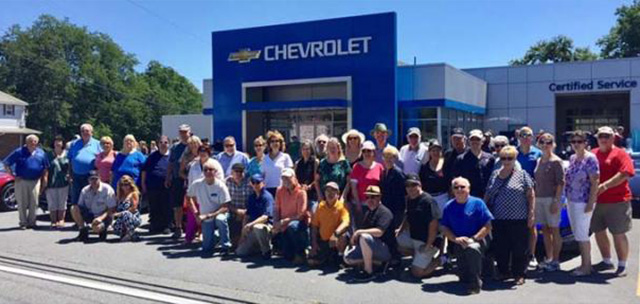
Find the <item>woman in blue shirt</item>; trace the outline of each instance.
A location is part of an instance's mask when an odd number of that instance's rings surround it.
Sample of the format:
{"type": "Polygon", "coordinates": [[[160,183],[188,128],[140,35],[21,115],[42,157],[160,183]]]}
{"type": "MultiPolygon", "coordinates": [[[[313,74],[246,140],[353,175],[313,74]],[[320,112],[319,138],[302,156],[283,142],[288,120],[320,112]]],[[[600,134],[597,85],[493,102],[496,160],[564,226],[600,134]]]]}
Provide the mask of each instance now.
{"type": "Polygon", "coordinates": [[[122,176],[127,175],[133,178],[138,186],[140,185],[140,174],[146,160],[146,156],[136,149],[138,145],[134,136],[130,134],[124,137],[122,150],[117,154],[112,166],[112,176],[111,185],[116,190],[118,181],[122,176]]]}

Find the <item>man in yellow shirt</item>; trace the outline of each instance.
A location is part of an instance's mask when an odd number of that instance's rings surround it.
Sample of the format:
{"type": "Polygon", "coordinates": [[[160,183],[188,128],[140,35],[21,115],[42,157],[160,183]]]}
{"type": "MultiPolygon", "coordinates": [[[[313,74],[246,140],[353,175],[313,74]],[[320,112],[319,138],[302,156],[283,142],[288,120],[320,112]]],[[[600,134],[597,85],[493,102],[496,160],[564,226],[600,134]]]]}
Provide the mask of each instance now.
{"type": "Polygon", "coordinates": [[[329,261],[340,261],[338,254],[344,251],[347,242],[345,234],[350,224],[350,218],[348,210],[345,207],[343,201],[339,199],[339,187],[337,183],[333,182],[328,182],[325,187],[325,196],[326,200],[321,201],[317,209],[312,218],[311,225],[311,234],[312,248],[308,260],[309,267],[317,267],[322,265],[329,261]]]}

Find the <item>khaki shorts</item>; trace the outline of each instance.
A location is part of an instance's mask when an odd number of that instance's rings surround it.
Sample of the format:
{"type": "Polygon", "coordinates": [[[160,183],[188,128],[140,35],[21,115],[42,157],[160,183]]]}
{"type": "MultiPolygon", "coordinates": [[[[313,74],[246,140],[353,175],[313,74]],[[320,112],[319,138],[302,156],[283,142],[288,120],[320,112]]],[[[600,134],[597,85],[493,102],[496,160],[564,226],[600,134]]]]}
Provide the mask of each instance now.
{"type": "Polygon", "coordinates": [[[605,204],[601,203],[597,203],[594,209],[590,226],[592,232],[601,232],[608,228],[613,235],[625,233],[631,230],[632,226],[632,211],[630,202],[621,202],[619,203],[609,203],[605,204]]]}
{"type": "Polygon", "coordinates": [[[434,247],[425,250],[424,248],[425,242],[423,241],[412,239],[408,231],[403,231],[398,235],[397,240],[399,247],[408,249],[414,251],[412,265],[418,268],[422,269],[426,269],[428,265],[432,262],[434,257],[437,253],[438,249],[434,247]]]}
{"type": "Polygon", "coordinates": [[[556,214],[551,213],[551,206],[553,203],[553,197],[536,197],[535,210],[535,214],[536,222],[542,225],[556,228],[559,227],[560,222],[560,218],[562,206],[560,205],[556,214]]]}

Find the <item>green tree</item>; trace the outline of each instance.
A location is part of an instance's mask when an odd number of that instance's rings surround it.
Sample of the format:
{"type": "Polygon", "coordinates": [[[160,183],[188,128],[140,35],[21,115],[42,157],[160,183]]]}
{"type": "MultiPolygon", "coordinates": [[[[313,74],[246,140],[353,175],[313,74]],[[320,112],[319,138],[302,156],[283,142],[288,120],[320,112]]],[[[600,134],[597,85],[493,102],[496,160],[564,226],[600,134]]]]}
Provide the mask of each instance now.
{"type": "Polygon", "coordinates": [[[161,116],[169,114],[196,113],[200,111],[200,93],[190,82],[172,69],[154,61],[150,62],[145,72],[141,73],[134,71],[138,62],[135,55],[126,52],[106,34],[90,31],[85,27],[79,27],[66,20],[60,20],[48,15],[41,15],[30,28],[23,29],[17,25],[11,26],[0,40],[0,90],[13,94],[30,103],[28,110],[28,126],[43,131],[43,137],[46,142],[58,133],[69,138],[78,132],[79,125],[85,122],[94,124],[96,136],[111,135],[119,147],[125,134],[133,134],[140,139],[152,139],[161,132],[161,116]]]}
{"type": "Polygon", "coordinates": [[[575,47],[572,39],[563,35],[559,35],[549,40],[542,40],[533,45],[525,54],[522,58],[513,60],[509,63],[512,65],[526,65],[563,62],[593,60],[597,59],[597,55],[591,52],[588,47],[575,47]]]}
{"type": "Polygon", "coordinates": [[[624,5],[618,8],[615,13],[617,20],[615,25],[611,28],[609,33],[597,41],[597,45],[601,48],[601,56],[604,58],[611,58],[634,57],[640,56],[640,0],[634,0],[631,5],[624,5]]]}

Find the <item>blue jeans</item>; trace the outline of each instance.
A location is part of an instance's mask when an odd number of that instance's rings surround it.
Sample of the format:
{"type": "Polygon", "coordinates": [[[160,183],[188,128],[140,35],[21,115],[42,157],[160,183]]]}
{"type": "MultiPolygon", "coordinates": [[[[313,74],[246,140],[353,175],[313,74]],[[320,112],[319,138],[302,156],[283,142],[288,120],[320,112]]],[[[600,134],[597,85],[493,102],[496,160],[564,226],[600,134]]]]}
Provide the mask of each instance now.
{"type": "Polygon", "coordinates": [[[293,259],[297,255],[302,256],[304,255],[304,251],[307,246],[308,240],[308,231],[306,223],[295,220],[290,222],[289,223],[285,232],[279,234],[281,244],[284,257],[289,260],[293,259]]]}
{"type": "Polygon", "coordinates": [[[212,253],[216,243],[219,241],[220,245],[224,248],[230,248],[231,244],[229,234],[229,228],[228,221],[229,213],[218,214],[215,219],[211,220],[203,221],[201,226],[203,239],[202,246],[202,251],[206,253],[212,253]],[[216,235],[215,231],[217,229],[217,235],[216,235]]]}

